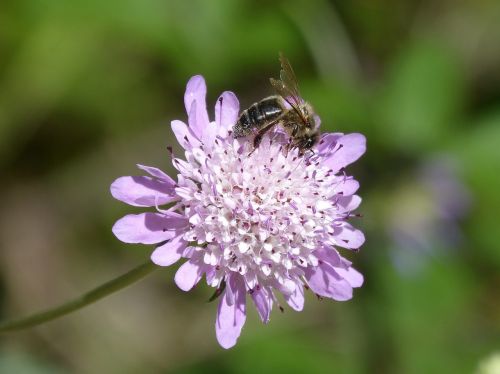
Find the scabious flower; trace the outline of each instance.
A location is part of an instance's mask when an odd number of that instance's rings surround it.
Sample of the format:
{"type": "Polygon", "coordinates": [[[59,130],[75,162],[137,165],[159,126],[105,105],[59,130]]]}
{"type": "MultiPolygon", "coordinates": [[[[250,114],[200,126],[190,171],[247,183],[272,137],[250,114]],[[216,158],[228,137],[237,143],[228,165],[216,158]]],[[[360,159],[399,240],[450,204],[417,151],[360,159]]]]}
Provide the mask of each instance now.
{"type": "Polygon", "coordinates": [[[466,187],[460,179],[457,166],[452,159],[443,155],[424,161],[413,177],[395,190],[391,196],[392,202],[386,205],[388,210],[388,220],[386,230],[393,244],[390,256],[397,270],[404,276],[417,276],[433,261],[455,253],[462,242],[463,233],[460,228],[460,222],[468,213],[471,203],[471,196],[466,187]]]}
{"type": "Polygon", "coordinates": [[[296,149],[286,152],[287,135],[277,129],[265,136],[260,146],[252,153],[252,142],[247,139],[234,139],[230,132],[239,115],[239,101],[232,92],[224,92],[215,104],[215,121],[209,121],[205,103],[206,87],[203,77],[194,75],[188,83],[184,99],[189,125],[177,120],[171,121],[172,129],[184,152],[184,158],[173,158],[173,166],[178,170],[177,181],[157,168],[138,165],[149,176],[129,176],[118,178],[111,186],[111,193],[117,199],[133,206],[157,208],[154,212],[127,215],[116,222],[112,230],[117,238],[126,243],[158,244],[150,258],[158,266],[170,266],[182,258],[187,259],[176,272],[175,282],[183,291],[189,291],[205,276],[208,285],[215,288],[220,297],[215,326],[218,341],[224,349],[234,346],[245,322],[247,293],[252,299],[263,322],[268,323],[277,293],[281,293],[290,307],[298,311],[302,310],[304,303],[304,288],[310,288],[316,295],[342,301],[352,298],[353,288],[362,286],[363,278],[337,250],[336,246],[356,250],[364,243],[364,234],[347,222],[362,200],[355,193],[359,186],[358,182],[344,173],[343,168],[358,159],[365,151],[365,138],[361,134],[324,133],[313,152],[300,157],[296,149]]]}

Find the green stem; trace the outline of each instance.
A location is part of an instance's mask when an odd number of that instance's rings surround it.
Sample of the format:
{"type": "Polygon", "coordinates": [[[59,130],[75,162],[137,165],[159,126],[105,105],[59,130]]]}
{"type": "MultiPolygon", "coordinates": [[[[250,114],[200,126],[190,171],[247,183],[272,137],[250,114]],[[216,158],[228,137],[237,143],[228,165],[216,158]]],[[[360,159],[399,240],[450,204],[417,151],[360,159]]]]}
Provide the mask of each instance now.
{"type": "Polygon", "coordinates": [[[124,274],[86,293],[79,297],[57,307],[23,318],[2,322],[0,324],[0,333],[28,328],[41,324],[65,315],[89,305],[140,280],[157,268],[153,263],[148,261],[124,274]]]}

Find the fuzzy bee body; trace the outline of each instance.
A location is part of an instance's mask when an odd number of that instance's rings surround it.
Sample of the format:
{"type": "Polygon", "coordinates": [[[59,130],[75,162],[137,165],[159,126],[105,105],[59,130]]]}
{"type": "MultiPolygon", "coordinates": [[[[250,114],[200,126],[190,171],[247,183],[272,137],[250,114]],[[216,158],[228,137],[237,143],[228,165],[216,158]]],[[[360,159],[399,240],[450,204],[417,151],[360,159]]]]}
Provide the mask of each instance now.
{"type": "Polygon", "coordinates": [[[233,128],[233,136],[236,138],[250,135],[252,131],[260,129],[273,122],[280,119],[285,114],[285,107],[282,99],[278,96],[270,96],[257,103],[252,104],[250,107],[242,112],[237,122],[233,128]]]}
{"type": "Polygon", "coordinates": [[[290,139],[287,149],[298,148],[300,156],[310,149],[319,141],[319,120],[310,104],[304,101],[300,96],[294,72],[288,60],[280,54],[281,69],[280,80],[271,78],[271,84],[279,95],[271,96],[251,105],[248,109],[242,111],[233,129],[233,137],[238,138],[255,134],[253,141],[254,150],[258,147],[265,133],[278,125],[289,135],[290,139]]]}

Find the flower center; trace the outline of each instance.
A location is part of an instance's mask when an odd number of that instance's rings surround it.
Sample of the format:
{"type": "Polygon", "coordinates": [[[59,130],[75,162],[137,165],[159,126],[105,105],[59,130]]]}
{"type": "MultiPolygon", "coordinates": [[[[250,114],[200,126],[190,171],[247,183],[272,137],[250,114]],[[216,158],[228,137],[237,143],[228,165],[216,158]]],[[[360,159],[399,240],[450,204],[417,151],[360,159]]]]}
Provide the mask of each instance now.
{"type": "Polygon", "coordinates": [[[219,139],[209,152],[199,148],[186,152],[189,168],[180,171],[184,178],[180,179],[180,190],[186,203],[185,208],[191,227],[183,238],[205,246],[195,249],[202,252],[205,263],[215,266],[220,275],[214,278],[219,282],[227,272],[237,272],[244,276],[251,289],[257,284],[271,284],[276,280],[283,285],[285,279],[296,279],[303,275],[303,269],[309,265],[316,266],[318,261],[312,252],[327,242],[334,229],[337,208],[335,203],[336,187],[341,177],[336,176],[327,168],[323,167],[312,157],[299,157],[296,150],[284,154],[283,141],[279,141],[279,133],[265,138],[260,146],[250,156],[251,144],[219,139]]]}

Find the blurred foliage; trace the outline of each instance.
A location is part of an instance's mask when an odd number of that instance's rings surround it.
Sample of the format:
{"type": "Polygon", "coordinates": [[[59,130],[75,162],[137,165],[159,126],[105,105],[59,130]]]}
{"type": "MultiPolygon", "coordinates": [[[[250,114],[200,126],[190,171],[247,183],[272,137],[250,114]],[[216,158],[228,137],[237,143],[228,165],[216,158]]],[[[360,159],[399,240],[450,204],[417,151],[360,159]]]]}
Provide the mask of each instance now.
{"type": "Polygon", "coordinates": [[[318,302],[309,294],[304,313],[275,311],[270,325],[262,326],[253,310],[236,348],[225,352],[217,345],[213,329],[216,305],[204,302],[212,292],[204,285],[187,296],[176,288],[172,280],[175,269],[164,269],[138,285],[74,315],[27,332],[2,336],[0,372],[10,373],[134,373],[139,372],[196,373],[212,372],[365,373],[469,373],[486,367],[484,363],[500,349],[500,233],[498,229],[500,174],[500,4],[496,1],[360,1],[297,0],[270,2],[244,0],[188,1],[4,0],[0,4],[0,165],[3,202],[0,217],[1,317],[22,315],[63,301],[127,270],[149,256],[148,246],[125,246],[112,236],[110,229],[115,220],[132,209],[110,198],[108,186],[117,176],[139,174],[134,163],[152,164],[172,173],[165,146],[176,144],[168,126],[171,119],[185,118],[182,96],[185,84],[193,74],[203,74],[208,82],[208,109],[222,90],[233,90],[244,107],[271,93],[267,78],[278,75],[277,53],[282,50],[294,64],[303,94],[321,114],[323,131],[362,132],[368,136],[368,154],[350,170],[361,181],[363,219],[355,223],[366,231],[367,243],[353,259],[367,281],[350,303],[318,302]],[[418,172],[444,158],[453,162],[455,172],[435,175],[430,183],[423,183],[418,172]],[[467,192],[469,202],[447,199],[456,184],[467,192]],[[419,264],[418,268],[396,265],[400,254],[419,264]]]}

